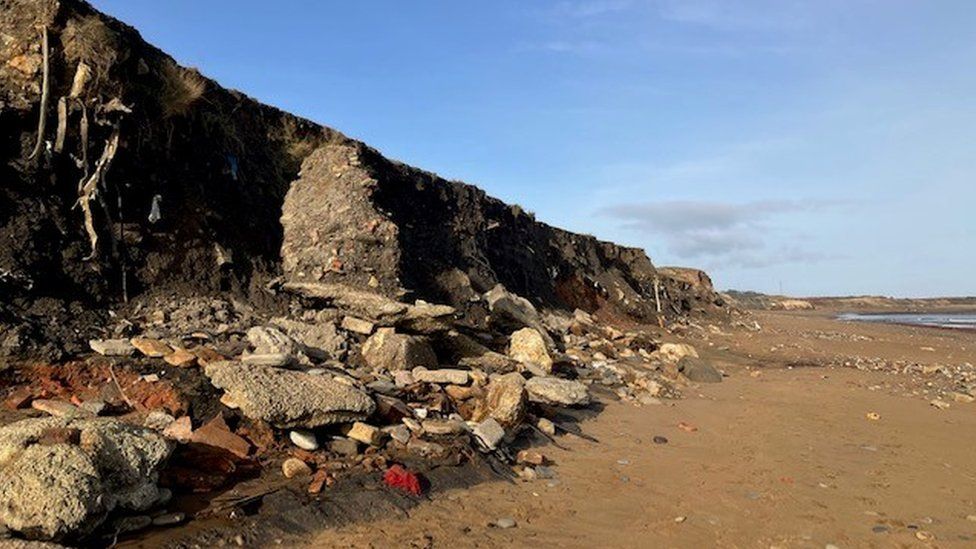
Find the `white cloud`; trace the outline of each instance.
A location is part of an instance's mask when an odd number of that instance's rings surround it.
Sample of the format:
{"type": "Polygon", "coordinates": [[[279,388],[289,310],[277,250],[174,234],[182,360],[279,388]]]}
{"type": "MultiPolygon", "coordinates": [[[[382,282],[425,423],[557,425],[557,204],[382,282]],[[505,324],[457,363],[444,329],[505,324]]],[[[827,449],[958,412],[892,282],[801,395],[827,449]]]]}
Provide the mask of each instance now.
{"type": "Polygon", "coordinates": [[[816,200],[798,201],[758,201],[739,203],[687,200],[618,205],[602,209],[600,213],[618,220],[626,228],[664,239],[670,252],[678,258],[727,266],[731,265],[756,268],[781,263],[811,263],[830,259],[826,255],[804,249],[797,245],[775,247],[767,245],[767,238],[774,229],[769,222],[776,217],[805,212],[810,212],[839,206],[841,202],[816,200]]]}

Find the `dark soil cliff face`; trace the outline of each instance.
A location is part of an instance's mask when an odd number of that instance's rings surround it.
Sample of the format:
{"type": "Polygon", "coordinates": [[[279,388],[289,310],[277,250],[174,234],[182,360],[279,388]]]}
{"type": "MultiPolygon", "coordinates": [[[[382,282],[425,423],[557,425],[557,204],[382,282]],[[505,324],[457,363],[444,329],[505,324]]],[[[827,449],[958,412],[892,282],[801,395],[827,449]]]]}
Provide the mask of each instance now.
{"type": "MultiPolygon", "coordinates": [[[[594,310],[610,304],[622,311],[644,317],[652,312],[654,268],[643,253],[552,228],[478,190],[383,158],[379,153],[330,129],[261,104],[177,65],[169,56],[144,42],[134,29],[101,14],[81,0],[0,0],[0,331],[0,355],[26,351],[24,345],[45,340],[84,340],[101,314],[125,300],[157,295],[233,292],[254,299],[266,299],[265,282],[281,274],[284,243],[285,270],[302,278],[330,278],[388,293],[452,302],[464,299],[466,285],[481,292],[498,283],[543,305],[594,310]],[[302,232],[315,225],[322,241],[308,240],[305,231],[291,247],[306,254],[289,265],[289,243],[282,226],[283,204],[303,165],[316,187],[296,203],[298,208],[328,208],[298,215],[302,232]],[[40,142],[37,134],[42,113],[46,121],[40,142]]],[[[682,304],[682,297],[665,293],[663,299],[682,304]]],[[[664,308],[684,313],[697,305],[664,308]]]]}

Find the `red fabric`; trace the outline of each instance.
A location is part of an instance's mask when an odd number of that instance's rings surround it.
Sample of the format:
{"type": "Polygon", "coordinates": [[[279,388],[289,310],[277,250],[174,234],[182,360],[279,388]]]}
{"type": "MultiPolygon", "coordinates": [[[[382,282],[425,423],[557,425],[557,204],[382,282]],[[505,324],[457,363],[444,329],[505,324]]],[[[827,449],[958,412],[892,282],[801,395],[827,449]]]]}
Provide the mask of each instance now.
{"type": "Polygon", "coordinates": [[[399,465],[392,465],[386,472],[383,479],[385,484],[392,488],[398,488],[411,494],[419,496],[422,492],[421,484],[419,478],[414,474],[399,465]]]}

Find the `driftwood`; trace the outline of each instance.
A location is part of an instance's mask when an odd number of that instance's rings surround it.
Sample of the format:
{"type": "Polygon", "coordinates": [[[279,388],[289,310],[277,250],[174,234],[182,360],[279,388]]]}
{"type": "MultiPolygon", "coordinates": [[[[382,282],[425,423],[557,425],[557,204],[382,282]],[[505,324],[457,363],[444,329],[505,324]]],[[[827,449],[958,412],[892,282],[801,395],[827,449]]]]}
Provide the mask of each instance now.
{"type": "Polygon", "coordinates": [[[50,56],[48,30],[45,25],[42,30],[43,69],[42,92],[39,117],[37,142],[33,151],[28,159],[33,159],[39,155],[43,147],[47,120],[47,107],[49,99],[50,75],[50,56]]]}

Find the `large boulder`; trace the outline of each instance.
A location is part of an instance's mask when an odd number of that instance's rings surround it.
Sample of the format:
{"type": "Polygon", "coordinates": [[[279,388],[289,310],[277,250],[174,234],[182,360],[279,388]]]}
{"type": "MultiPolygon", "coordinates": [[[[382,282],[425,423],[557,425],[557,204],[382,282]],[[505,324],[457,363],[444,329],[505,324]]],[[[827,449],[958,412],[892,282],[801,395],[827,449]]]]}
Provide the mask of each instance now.
{"type": "Polygon", "coordinates": [[[494,378],[489,385],[486,398],[478,409],[473,420],[479,422],[492,417],[507,429],[519,424],[524,416],[528,397],[525,388],[525,380],[520,373],[511,373],[494,378]]]}
{"type": "Polygon", "coordinates": [[[390,371],[411,370],[418,367],[435,368],[439,365],[437,357],[427,340],[423,337],[398,334],[391,328],[382,328],[366,340],[362,348],[362,355],[368,366],[375,370],[384,369],[390,371]]]}
{"type": "Polygon", "coordinates": [[[96,419],[33,418],[0,427],[0,525],[31,539],[57,540],[74,539],[94,531],[116,507],[136,512],[147,511],[159,498],[158,471],[170,454],[171,446],[162,436],[148,429],[106,418],[96,419]]]}
{"type": "Polygon", "coordinates": [[[283,317],[272,319],[271,323],[282,331],[289,337],[301,345],[305,354],[316,359],[323,360],[337,358],[343,353],[346,342],[345,336],[341,334],[334,322],[326,321],[311,323],[294,320],[283,317]]]}
{"type": "Polygon", "coordinates": [[[541,324],[540,315],[532,303],[523,297],[509,291],[502,284],[497,284],[489,292],[485,293],[484,297],[488,304],[492,315],[492,323],[499,326],[515,329],[526,327],[535,327],[541,324]]]}
{"type": "Polygon", "coordinates": [[[533,328],[524,328],[516,331],[511,335],[509,349],[509,356],[515,360],[527,364],[534,364],[542,368],[547,372],[551,372],[553,364],[553,360],[548,351],[546,341],[540,332],[533,328]]]}
{"type": "Polygon", "coordinates": [[[691,381],[703,383],[717,383],[723,381],[723,375],[713,366],[709,363],[699,358],[688,356],[681,359],[678,363],[678,367],[680,372],[691,381]]]}
{"type": "Polygon", "coordinates": [[[330,424],[350,422],[363,419],[369,416],[375,408],[375,403],[371,397],[362,391],[326,376],[263,366],[250,366],[233,362],[219,362],[205,366],[205,373],[216,387],[224,389],[229,399],[238,405],[245,416],[266,421],[276,427],[284,429],[299,428],[315,428],[330,424]]]}
{"type": "Polygon", "coordinates": [[[275,356],[288,357],[306,365],[312,364],[304,352],[303,346],[290,337],[280,329],[274,326],[255,326],[248,330],[247,337],[254,350],[253,354],[258,357],[275,356]]]}
{"type": "Polygon", "coordinates": [[[699,356],[693,346],[683,343],[665,343],[660,345],[659,349],[652,354],[667,363],[673,364],[678,362],[683,358],[687,356],[698,358],[699,356]]]}
{"type": "Polygon", "coordinates": [[[581,382],[546,376],[530,378],[525,384],[525,388],[531,401],[554,405],[573,406],[579,406],[589,404],[590,398],[586,385],[581,382]]]}

